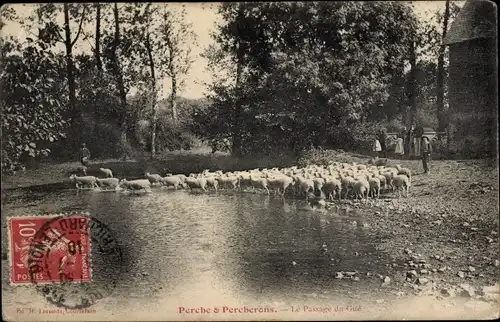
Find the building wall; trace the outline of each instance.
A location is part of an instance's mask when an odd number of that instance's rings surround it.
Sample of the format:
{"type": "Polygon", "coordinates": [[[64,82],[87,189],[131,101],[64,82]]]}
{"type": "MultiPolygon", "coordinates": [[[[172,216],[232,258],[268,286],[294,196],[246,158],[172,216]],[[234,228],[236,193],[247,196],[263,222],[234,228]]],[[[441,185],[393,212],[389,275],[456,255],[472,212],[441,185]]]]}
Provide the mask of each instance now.
{"type": "Polygon", "coordinates": [[[487,137],[494,138],[491,144],[492,151],[496,150],[497,120],[496,116],[498,103],[497,82],[498,69],[497,64],[496,38],[471,40],[450,45],[449,86],[449,104],[451,115],[451,122],[455,127],[455,139],[459,140],[465,137],[487,137]]]}

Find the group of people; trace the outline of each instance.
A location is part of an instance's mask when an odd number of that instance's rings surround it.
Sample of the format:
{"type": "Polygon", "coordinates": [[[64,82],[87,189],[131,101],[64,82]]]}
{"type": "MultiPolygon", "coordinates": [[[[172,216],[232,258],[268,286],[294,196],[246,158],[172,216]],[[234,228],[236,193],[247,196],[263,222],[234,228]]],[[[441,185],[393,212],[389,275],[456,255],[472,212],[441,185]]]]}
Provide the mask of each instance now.
{"type": "MultiPolygon", "coordinates": [[[[403,159],[405,155],[409,156],[413,155],[421,158],[423,163],[424,172],[429,173],[429,165],[430,155],[432,151],[432,147],[429,138],[424,135],[423,127],[418,127],[412,126],[409,130],[405,128],[398,134],[394,152],[399,158],[403,159]]],[[[376,158],[381,157],[387,158],[387,146],[386,142],[387,136],[384,128],[375,135],[375,140],[373,145],[373,149],[376,158]]]]}

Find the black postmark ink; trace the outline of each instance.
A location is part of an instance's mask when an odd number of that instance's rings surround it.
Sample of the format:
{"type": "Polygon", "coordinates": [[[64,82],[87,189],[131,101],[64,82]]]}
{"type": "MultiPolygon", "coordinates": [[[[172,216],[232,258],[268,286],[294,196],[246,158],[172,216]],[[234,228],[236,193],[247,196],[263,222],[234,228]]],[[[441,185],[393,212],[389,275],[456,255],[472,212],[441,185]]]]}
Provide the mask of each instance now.
{"type": "Polygon", "coordinates": [[[115,274],[122,264],[123,260],[121,249],[111,230],[103,223],[88,214],[83,213],[58,216],[47,220],[36,233],[30,246],[28,262],[30,281],[44,297],[48,302],[65,309],[84,309],[90,307],[98,301],[112,294],[120,274],[115,274]],[[39,274],[45,274],[47,278],[43,284],[36,279],[39,274]],[[88,245],[84,245],[81,240],[86,238],[88,245]],[[80,239],[74,236],[84,236],[80,239]]]}

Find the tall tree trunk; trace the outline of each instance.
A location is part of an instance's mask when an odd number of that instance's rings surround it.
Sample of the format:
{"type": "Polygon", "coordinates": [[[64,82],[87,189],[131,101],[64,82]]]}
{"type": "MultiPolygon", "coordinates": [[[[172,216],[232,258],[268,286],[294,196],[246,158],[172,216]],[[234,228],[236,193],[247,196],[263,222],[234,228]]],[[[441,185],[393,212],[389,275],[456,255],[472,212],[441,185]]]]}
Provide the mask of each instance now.
{"type": "Polygon", "coordinates": [[[152,53],[152,49],[149,32],[148,31],[146,38],[146,48],[148,56],[149,63],[151,75],[152,99],[152,117],[151,124],[152,122],[151,135],[151,159],[155,159],[156,149],[156,143],[157,109],[157,93],[155,73],[155,67],[152,53]]]}
{"type": "Polygon", "coordinates": [[[171,73],[171,84],[172,90],[171,88],[170,102],[172,114],[172,118],[175,125],[176,124],[178,120],[177,103],[176,99],[177,97],[177,79],[175,73],[171,73]]]}
{"type": "Polygon", "coordinates": [[[101,7],[100,3],[96,3],[96,10],[95,41],[95,53],[96,66],[99,71],[103,70],[102,69],[102,63],[100,53],[100,42],[101,34],[100,30],[101,20],[101,7]]]}
{"type": "Polygon", "coordinates": [[[68,81],[69,95],[69,110],[71,114],[72,122],[71,120],[72,140],[73,149],[77,150],[80,144],[80,136],[81,134],[79,130],[81,121],[81,112],[77,109],[76,100],[76,86],[74,74],[74,64],[72,54],[72,48],[73,46],[71,38],[69,8],[68,3],[63,3],[64,13],[64,27],[65,35],[66,63],[66,69],[68,81]]]}
{"type": "MultiPolygon", "coordinates": [[[[446,129],[446,124],[444,106],[444,63],[445,47],[442,43],[439,50],[437,73],[437,107],[438,129],[439,132],[444,132],[446,129]]],[[[443,19],[443,28],[442,39],[444,42],[447,32],[448,24],[450,13],[450,0],[447,0],[443,19]]]]}
{"type": "Polygon", "coordinates": [[[240,49],[238,47],[237,59],[236,82],[236,90],[237,94],[236,97],[236,101],[234,105],[234,117],[233,124],[232,141],[232,145],[231,154],[237,157],[241,156],[241,128],[242,124],[241,119],[241,107],[242,103],[241,90],[241,83],[242,61],[242,54],[240,49]]]}
{"type": "Polygon", "coordinates": [[[417,73],[416,64],[416,46],[415,41],[411,41],[410,46],[410,51],[409,55],[410,61],[410,73],[409,96],[410,102],[409,121],[410,125],[414,125],[416,120],[417,106],[417,92],[416,71],[417,73]]]}
{"type": "MultiPolygon", "coordinates": [[[[102,77],[101,72],[102,74],[102,62],[100,54],[100,43],[101,35],[100,31],[101,17],[101,3],[96,3],[95,30],[95,47],[94,51],[95,61],[96,66],[99,77],[102,77]]],[[[94,118],[95,116],[94,123],[94,137],[98,137],[99,128],[99,124],[98,122],[100,114],[99,109],[99,104],[94,104],[94,118]]]]}
{"type": "Polygon", "coordinates": [[[119,61],[119,57],[117,51],[120,40],[119,12],[117,3],[115,1],[113,13],[114,11],[115,29],[113,47],[113,64],[114,74],[118,89],[120,101],[122,108],[121,118],[119,122],[121,130],[121,144],[123,151],[122,157],[126,157],[127,139],[127,106],[126,93],[122,74],[119,61]]]}

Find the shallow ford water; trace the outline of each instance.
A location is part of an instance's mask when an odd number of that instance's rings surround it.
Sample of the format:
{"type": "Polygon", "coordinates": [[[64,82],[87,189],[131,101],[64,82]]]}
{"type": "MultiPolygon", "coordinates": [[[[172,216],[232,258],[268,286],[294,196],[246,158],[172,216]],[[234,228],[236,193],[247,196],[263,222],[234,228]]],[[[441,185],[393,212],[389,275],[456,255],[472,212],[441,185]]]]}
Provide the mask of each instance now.
{"type": "MultiPolygon", "coordinates": [[[[343,299],[367,293],[375,279],[364,278],[367,272],[383,272],[382,268],[389,260],[386,255],[375,250],[378,238],[369,234],[360,213],[340,206],[324,211],[312,210],[305,202],[253,193],[225,192],[198,193],[154,188],[151,193],[142,195],[129,195],[117,192],[105,192],[64,190],[52,192],[8,192],[3,205],[3,252],[7,252],[7,228],[5,216],[28,216],[40,213],[85,210],[110,228],[121,247],[124,258],[124,274],[117,283],[114,293],[95,305],[100,310],[119,314],[127,311],[172,312],[184,305],[224,305],[228,303],[258,303],[282,305],[307,298],[333,297],[343,299]],[[360,282],[335,278],[336,271],[358,271],[361,277],[360,282]]],[[[37,302],[43,303],[43,297],[27,287],[9,286],[7,265],[3,265],[2,280],[4,295],[4,306],[27,305],[37,302]]],[[[94,266],[107,264],[93,262],[94,266]]]]}

